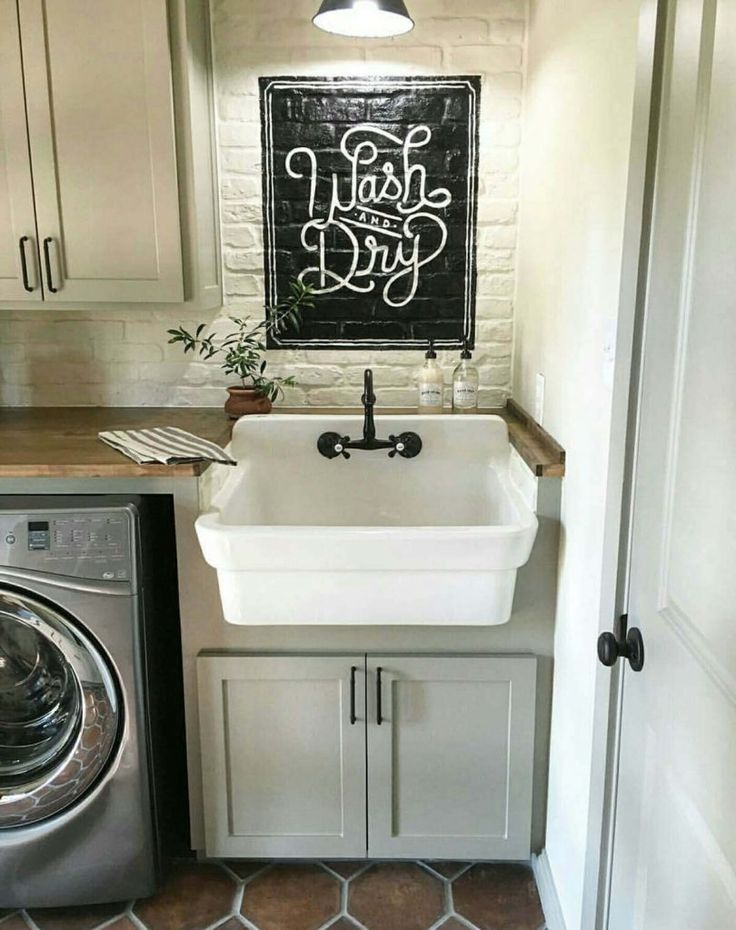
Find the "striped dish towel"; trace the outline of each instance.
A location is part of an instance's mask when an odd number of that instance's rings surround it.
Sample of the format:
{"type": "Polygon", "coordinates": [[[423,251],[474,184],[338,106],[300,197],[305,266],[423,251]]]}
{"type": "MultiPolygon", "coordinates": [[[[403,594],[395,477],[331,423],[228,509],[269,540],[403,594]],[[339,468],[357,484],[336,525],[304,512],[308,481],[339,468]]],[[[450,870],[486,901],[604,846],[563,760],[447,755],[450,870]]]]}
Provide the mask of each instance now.
{"type": "Polygon", "coordinates": [[[178,428],[171,427],[153,428],[154,429],[106,431],[98,432],[98,438],[140,464],[159,463],[168,465],[207,461],[230,465],[238,464],[218,445],[178,428]]]}

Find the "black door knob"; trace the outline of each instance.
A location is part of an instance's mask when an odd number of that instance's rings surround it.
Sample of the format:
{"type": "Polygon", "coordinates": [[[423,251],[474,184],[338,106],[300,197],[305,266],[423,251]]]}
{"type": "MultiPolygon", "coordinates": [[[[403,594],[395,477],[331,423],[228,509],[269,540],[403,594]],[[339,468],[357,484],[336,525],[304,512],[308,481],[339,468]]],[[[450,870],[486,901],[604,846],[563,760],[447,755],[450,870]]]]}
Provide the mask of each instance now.
{"type": "Polygon", "coordinates": [[[599,661],[607,667],[613,667],[620,658],[625,658],[633,671],[638,672],[644,667],[645,653],[643,638],[640,630],[635,627],[627,630],[627,618],[624,614],[619,620],[617,634],[605,632],[600,635],[597,642],[597,649],[599,661]]]}
{"type": "Polygon", "coordinates": [[[610,667],[614,666],[619,657],[619,645],[613,633],[609,632],[605,632],[600,635],[597,645],[598,656],[601,663],[605,666],[610,667]]]}

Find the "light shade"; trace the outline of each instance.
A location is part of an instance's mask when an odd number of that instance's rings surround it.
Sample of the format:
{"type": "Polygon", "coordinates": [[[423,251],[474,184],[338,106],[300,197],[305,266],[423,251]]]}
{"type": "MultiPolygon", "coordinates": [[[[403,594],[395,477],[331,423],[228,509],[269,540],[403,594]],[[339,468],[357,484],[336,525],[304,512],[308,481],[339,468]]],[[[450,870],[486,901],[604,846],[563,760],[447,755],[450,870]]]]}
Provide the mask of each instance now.
{"type": "Polygon", "coordinates": [[[312,22],[319,28],[331,33],[348,36],[374,38],[395,36],[409,32],[415,26],[403,0],[323,0],[319,10],[312,22]]]}

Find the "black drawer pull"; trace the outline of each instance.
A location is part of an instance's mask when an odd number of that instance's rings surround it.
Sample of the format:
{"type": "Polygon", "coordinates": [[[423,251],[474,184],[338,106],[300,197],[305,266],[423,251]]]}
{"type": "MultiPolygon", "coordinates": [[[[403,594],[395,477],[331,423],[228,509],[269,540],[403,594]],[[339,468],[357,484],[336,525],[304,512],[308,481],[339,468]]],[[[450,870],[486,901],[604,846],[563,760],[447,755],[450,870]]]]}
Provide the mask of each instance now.
{"type": "Polygon", "coordinates": [[[19,241],[20,261],[21,261],[22,277],[24,289],[28,292],[32,292],[35,288],[30,285],[28,274],[28,268],[25,250],[25,244],[31,240],[28,236],[22,236],[19,241]]]}
{"type": "Polygon", "coordinates": [[[350,724],[355,725],[357,719],[356,714],[356,677],[357,667],[353,666],[351,668],[350,681],[350,724]]]}
{"type": "Polygon", "coordinates": [[[381,725],[383,721],[382,698],[382,674],[383,670],[382,667],[377,667],[376,671],[377,683],[377,702],[376,721],[378,725],[381,725]]]}
{"type": "Polygon", "coordinates": [[[46,237],[43,243],[45,267],[48,290],[52,293],[57,293],[59,289],[54,286],[51,266],[50,251],[49,247],[53,240],[51,237],[46,237]]]}

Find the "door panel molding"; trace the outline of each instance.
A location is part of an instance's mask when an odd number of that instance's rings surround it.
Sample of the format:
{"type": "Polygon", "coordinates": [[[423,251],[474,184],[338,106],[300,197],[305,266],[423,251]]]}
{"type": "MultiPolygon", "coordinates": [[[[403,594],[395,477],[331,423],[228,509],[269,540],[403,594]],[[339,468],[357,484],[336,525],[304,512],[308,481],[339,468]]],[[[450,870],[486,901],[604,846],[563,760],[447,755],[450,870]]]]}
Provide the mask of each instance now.
{"type": "Polygon", "coordinates": [[[669,603],[659,611],[659,615],[669,626],[692,657],[720,690],[725,698],[736,707],[736,675],[725,666],[692,621],[671,598],[669,603]]]}
{"type": "Polygon", "coordinates": [[[714,59],[715,26],[717,0],[706,0],[703,6],[700,40],[701,57],[699,61],[695,102],[693,155],[691,168],[682,274],[680,287],[672,396],[673,400],[669,425],[669,439],[666,458],[664,510],[662,539],[663,545],[660,566],[660,607],[666,606],[670,567],[671,540],[680,446],[681,423],[691,317],[692,313],[697,255],[697,229],[700,212],[700,202],[705,162],[711,83],[714,59]]]}

